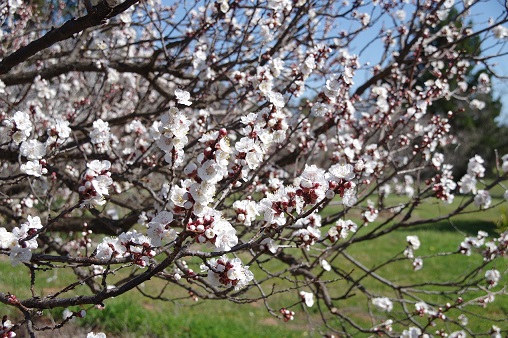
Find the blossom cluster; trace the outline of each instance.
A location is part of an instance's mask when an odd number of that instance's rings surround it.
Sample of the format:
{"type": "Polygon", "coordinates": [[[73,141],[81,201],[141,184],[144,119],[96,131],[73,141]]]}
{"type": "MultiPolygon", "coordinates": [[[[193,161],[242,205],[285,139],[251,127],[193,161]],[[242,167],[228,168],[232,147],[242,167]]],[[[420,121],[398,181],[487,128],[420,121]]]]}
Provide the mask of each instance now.
{"type": "Polygon", "coordinates": [[[160,136],[157,140],[157,146],[165,153],[164,158],[167,163],[172,166],[178,166],[184,162],[184,153],[183,149],[188,141],[187,134],[189,130],[190,121],[186,117],[177,107],[171,107],[168,112],[162,115],[160,122],[159,129],[160,136]]]}
{"type": "Polygon", "coordinates": [[[328,235],[329,239],[333,242],[335,242],[340,239],[344,239],[347,238],[350,233],[355,233],[357,230],[358,226],[353,221],[349,220],[346,220],[340,219],[336,222],[335,226],[331,227],[328,231],[328,235]]]}
{"type": "Polygon", "coordinates": [[[215,287],[219,286],[234,287],[235,291],[241,289],[254,279],[253,273],[249,270],[247,266],[244,266],[239,258],[230,259],[224,255],[222,257],[209,259],[206,264],[202,264],[201,268],[203,272],[207,272],[207,279],[210,284],[215,287]]]}
{"type": "Polygon", "coordinates": [[[12,265],[15,266],[21,263],[29,263],[32,256],[32,250],[38,249],[38,244],[37,240],[38,236],[38,231],[43,228],[40,218],[37,216],[28,216],[27,222],[21,224],[17,227],[13,227],[12,231],[7,231],[4,227],[0,227],[0,248],[10,250],[10,255],[9,255],[12,265]]]}
{"type": "Polygon", "coordinates": [[[35,129],[30,115],[25,112],[17,111],[11,117],[4,119],[3,123],[7,129],[11,140],[15,145],[19,145],[19,152],[25,160],[20,166],[20,170],[24,173],[36,177],[40,177],[48,173],[46,166],[46,161],[44,158],[49,150],[63,144],[70,135],[69,123],[61,118],[57,118],[51,128],[48,128],[45,142],[40,142],[37,138],[37,132],[35,129]]]}
{"type": "Polygon", "coordinates": [[[164,210],[160,212],[154,217],[151,220],[147,225],[147,236],[150,240],[150,244],[155,247],[160,247],[166,242],[172,241],[177,238],[177,233],[175,229],[171,227],[174,217],[172,213],[164,210]]]}
{"type": "Polygon", "coordinates": [[[235,143],[235,149],[236,151],[234,163],[231,169],[235,174],[240,173],[245,180],[247,180],[249,171],[256,169],[261,165],[265,154],[269,151],[271,146],[284,141],[288,127],[286,120],[286,114],[279,109],[285,105],[282,96],[278,97],[280,103],[272,104],[272,109],[268,108],[263,108],[259,113],[250,113],[240,119],[245,126],[241,131],[245,136],[235,143]]]}
{"type": "Polygon", "coordinates": [[[220,251],[230,251],[238,242],[235,228],[226,220],[222,216],[220,212],[210,208],[206,208],[206,210],[202,216],[189,220],[186,226],[186,230],[193,234],[196,242],[201,243],[210,242],[220,251]]]}
{"type": "Polygon", "coordinates": [[[470,159],[468,164],[467,173],[463,176],[458,184],[460,187],[459,192],[462,194],[467,194],[471,192],[475,195],[474,199],[474,203],[478,206],[484,208],[488,208],[491,203],[491,197],[489,191],[481,189],[477,191],[477,179],[483,178],[485,173],[485,169],[483,165],[484,161],[482,157],[476,154],[474,157],[470,159]]]}
{"type": "Polygon", "coordinates": [[[416,271],[421,269],[423,265],[423,260],[420,258],[414,256],[414,250],[415,250],[419,249],[420,245],[420,241],[418,237],[416,236],[407,236],[406,239],[407,243],[407,247],[404,251],[404,256],[408,258],[408,259],[412,261],[414,271],[416,271]]]}
{"type": "Polygon", "coordinates": [[[155,254],[155,252],[152,248],[150,238],[134,230],[118,235],[120,236],[114,238],[106,237],[98,244],[95,255],[96,258],[102,260],[108,260],[116,258],[130,258],[134,263],[140,267],[145,267],[149,264],[150,260],[155,254]]]}
{"type": "Polygon", "coordinates": [[[91,143],[96,146],[99,153],[104,153],[109,149],[110,145],[110,141],[112,136],[110,130],[109,123],[102,120],[103,119],[99,119],[93,122],[93,128],[90,134],[91,143]]]}
{"type": "Polygon", "coordinates": [[[0,337],[5,338],[11,338],[16,337],[16,333],[12,330],[14,325],[13,325],[11,321],[4,316],[4,317],[2,320],[0,327],[0,337]]]}
{"type": "Polygon", "coordinates": [[[87,169],[84,175],[80,186],[78,190],[82,197],[82,201],[79,207],[91,207],[91,208],[104,205],[106,203],[104,195],[109,195],[108,189],[113,183],[110,170],[111,168],[111,163],[107,160],[99,161],[101,160],[94,160],[87,164],[87,169]]]}

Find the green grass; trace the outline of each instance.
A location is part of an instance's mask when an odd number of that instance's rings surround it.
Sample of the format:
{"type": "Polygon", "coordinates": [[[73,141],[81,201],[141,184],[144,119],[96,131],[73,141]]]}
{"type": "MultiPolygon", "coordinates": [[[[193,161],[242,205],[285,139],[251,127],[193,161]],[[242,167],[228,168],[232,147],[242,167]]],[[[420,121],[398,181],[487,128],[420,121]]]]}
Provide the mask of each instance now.
{"type": "Polygon", "coordinates": [[[266,312],[257,304],[236,304],[213,301],[197,301],[203,304],[174,304],[146,302],[135,296],[107,301],[105,310],[89,311],[87,316],[82,323],[89,326],[96,326],[108,332],[119,334],[127,332],[133,333],[135,337],[218,337],[249,337],[253,338],[263,336],[302,337],[302,329],[281,326],[279,322],[266,316],[266,312]],[[137,303],[133,306],[133,301],[137,303]]]}

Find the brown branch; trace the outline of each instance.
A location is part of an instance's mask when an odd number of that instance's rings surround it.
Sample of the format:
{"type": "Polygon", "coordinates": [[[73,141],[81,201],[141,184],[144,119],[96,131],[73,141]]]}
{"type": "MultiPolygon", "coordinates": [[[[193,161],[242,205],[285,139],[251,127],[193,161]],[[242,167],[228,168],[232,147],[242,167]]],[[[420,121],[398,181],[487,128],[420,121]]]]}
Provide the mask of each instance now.
{"type": "Polygon", "coordinates": [[[58,42],[71,38],[75,34],[79,33],[85,29],[103,24],[106,20],[115,16],[125,11],[140,0],[126,0],[121,4],[113,8],[109,7],[105,1],[101,1],[98,5],[94,6],[90,12],[86,16],[75,19],[74,18],[68,21],[59,28],[53,28],[40,38],[31,42],[26,46],[19,49],[3,59],[0,63],[0,74],[6,74],[13,68],[39,52],[53,45],[58,42]]]}

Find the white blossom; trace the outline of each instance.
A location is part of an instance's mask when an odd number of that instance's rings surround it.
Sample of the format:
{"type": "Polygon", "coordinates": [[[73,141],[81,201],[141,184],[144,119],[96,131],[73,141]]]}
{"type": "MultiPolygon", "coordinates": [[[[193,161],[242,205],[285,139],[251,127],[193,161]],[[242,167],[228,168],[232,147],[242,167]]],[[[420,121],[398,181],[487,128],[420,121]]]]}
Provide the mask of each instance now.
{"type": "Polygon", "coordinates": [[[491,287],[495,287],[498,283],[501,277],[501,275],[499,271],[495,269],[490,269],[492,270],[487,270],[485,274],[485,277],[489,285],[489,289],[491,287]]]}
{"type": "Polygon", "coordinates": [[[43,175],[47,174],[47,169],[43,167],[41,163],[37,160],[33,161],[29,161],[20,165],[20,170],[28,175],[34,176],[36,177],[40,177],[43,175]]]}
{"type": "Polygon", "coordinates": [[[38,160],[42,158],[42,157],[46,155],[46,148],[45,144],[33,139],[21,143],[20,150],[21,155],[26,157],[29,160],[38,160]]]}
{"type": "Polygon", "coordinates": [[[193,103],[190,101],[191,97],[190,93],[186,91],[180,89],[176,89],[175,91],[175,95],[177,99],[178,103],[184,105],[189,106],[193,103]]]}
{"type": "Polygon", "coordinates": [[[235,290],[239,290],[246,286],[249,282],[253,280],[254,276],[248,268],[242,264],[239,258],[230,259],[224,255],[220,257],[208,260],[207,265],[202,264],[201,268],[203,272],[208,272],[208,281],[215,286],[219,286],[234,287],[235,290]]]}
{"type": "Polygon", "coordinates": [[[479,190],[474,198],[474,204],[482,208],[487,208],[490,206],[491,202],[491,198],[490,194],[488,190],[479,190]]]}
{"type": "Polygon", "coordinates": [[[389,299],[385,297],[378,297],[372,299],[372,303],[380,309],[384,311],[389,312],[393,309],[393,304],[390,299],[389,299]]]}
{"type": "Polygon", "coordinates": [[[300,295],[307,307],[312,307],[314,304],[314,294],[310,292],[300,291],[300,295]]]}
{"type": "Polygon", "coordinates": [[[25,112],[17,111],[12,117],[7,119],[3,122],[7,127],[11,129],[13,133],[12,136],[12,140],[17,144],[19,144],[26,140],[30,136],[33,126],[29,115],[25,112]]]}
{"type": "MultiPolygon", "coordinates": [[[[101,332],[96,333],[92,332],[91,332],[87,334],[86,338],[105,338],[107,337],[105,333],[101,332]]],[[[110,1],[112,0],[108,0],[110,1]]]]}

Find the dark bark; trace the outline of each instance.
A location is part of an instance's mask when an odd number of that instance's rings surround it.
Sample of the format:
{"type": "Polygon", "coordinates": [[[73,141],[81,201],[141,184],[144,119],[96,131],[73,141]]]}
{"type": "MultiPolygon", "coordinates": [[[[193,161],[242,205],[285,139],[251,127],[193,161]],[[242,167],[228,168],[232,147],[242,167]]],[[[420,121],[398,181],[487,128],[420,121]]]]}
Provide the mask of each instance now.
{"type": "Polygon", "coordinates": [[[70,38],[88,28],[100,25],[106,22],[106,20],[115,16],[123,12],[140,0],[127,0],[114,8],[110,8],[105,1],[100,2],[97,6],[93,7],[91,11],[85,16],[77,19],[73,18],[58,28],[53,28],[40,38],[31,42],[26,46],[19,49],[3,59],[0,63],[0,74],[6,74],[14,67],[20,64],[41,51],[48,48],[56,43],[70,38]]]}

